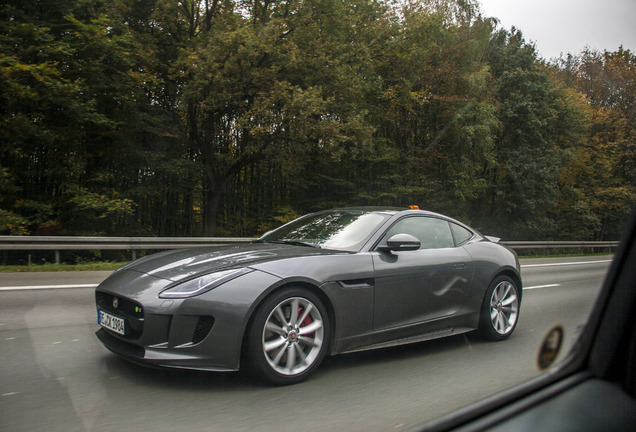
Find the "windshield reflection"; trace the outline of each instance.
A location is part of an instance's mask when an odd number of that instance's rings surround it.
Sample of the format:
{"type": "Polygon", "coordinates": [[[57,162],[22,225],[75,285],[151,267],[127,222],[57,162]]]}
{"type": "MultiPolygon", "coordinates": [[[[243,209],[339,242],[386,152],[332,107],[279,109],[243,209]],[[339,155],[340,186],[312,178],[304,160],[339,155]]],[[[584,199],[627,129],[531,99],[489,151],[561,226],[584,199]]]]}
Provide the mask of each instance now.
{"type": "Polygon", "coordinates": [[[305,244],[323,248],[351,251],[358,251],[370,237],[390,215],[381,213],[358,210],[339,210],[335,211],[316,213],[297,219],[262,237],[259,242],[281,242],[295,244],[305,244]]]}

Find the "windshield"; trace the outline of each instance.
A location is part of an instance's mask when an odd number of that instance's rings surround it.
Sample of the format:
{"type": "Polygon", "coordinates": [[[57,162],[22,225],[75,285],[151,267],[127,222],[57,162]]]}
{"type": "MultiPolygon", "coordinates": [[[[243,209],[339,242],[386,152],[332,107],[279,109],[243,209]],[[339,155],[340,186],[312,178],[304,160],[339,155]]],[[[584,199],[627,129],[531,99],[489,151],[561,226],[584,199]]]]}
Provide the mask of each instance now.
{"type": "Polygon", "coordinates": [[[305,244],[322,248],[350,251],[358,251],[370,237],[390,215],[385,213],[380,213],[357,210],[338,210],[334,211],[311,214],[293,221],[266,235],[259,239],[259,242],[305,244]]]}

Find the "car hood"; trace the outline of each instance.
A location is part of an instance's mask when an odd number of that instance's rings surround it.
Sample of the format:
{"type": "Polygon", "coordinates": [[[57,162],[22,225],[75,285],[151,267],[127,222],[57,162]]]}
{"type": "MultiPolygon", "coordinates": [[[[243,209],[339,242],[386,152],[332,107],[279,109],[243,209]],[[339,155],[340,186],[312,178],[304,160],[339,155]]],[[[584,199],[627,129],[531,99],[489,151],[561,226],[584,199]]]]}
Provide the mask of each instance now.
{"type": "Polygon", "coordinates": [[[280,244],[255,244],[246,245],[221,246],[176,250],[159,253],[147,256],[131,263],[120,270],[132,271],[175,282],[201,274],[241,267],[248,267],[260,263],[296,257],[342,253],[338,251],[300,246],[280,244]]]}

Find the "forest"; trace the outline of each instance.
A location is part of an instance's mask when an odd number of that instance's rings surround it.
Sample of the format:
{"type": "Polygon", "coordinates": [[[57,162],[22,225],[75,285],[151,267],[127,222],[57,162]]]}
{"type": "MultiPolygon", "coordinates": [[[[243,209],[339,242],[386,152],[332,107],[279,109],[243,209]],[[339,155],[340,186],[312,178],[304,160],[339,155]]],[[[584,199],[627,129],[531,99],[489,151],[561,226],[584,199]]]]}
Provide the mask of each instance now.
{"type": "Polygon", "coordinates": [[[613,52],[585,49],[546,61],[518,29],[502,29],[495,18],[484,16],[475,0],[5,0],[0,7],[0,235],[197,236],[255,236],[307,212],[341,206],[417,206],[452,216],[487,234],[510,240],[617,240],[636,199],[636,55],[620,46],[613,52]]]}

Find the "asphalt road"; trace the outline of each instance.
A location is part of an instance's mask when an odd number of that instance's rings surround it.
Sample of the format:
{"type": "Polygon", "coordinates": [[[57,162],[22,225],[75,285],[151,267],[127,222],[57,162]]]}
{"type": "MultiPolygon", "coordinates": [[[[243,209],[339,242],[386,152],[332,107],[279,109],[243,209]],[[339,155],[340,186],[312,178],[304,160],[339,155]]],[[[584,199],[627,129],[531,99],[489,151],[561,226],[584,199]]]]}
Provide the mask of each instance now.
{"type": "Polygon", "coordinates": [[[107,351],[93,335],[97,328],[92,287],[107,276],[108,272],[23,273],[0,273],[0,431],[251,431],[401,431],[503,390],[539,374],[536,365],[537,351],[543,336],[555,323],[565,327],[567,346],[572,344],[590,311],[608,268],[611,256],[521,261],[525,288],[518,328],[510,339],[500,343],[489,343],[466,335],[399,347],[327,358],[321,367],[308,381],[294,386],[279,388],[266,386],[241,373],[211,373],[151,370],[127,363],[107,351]]]}

